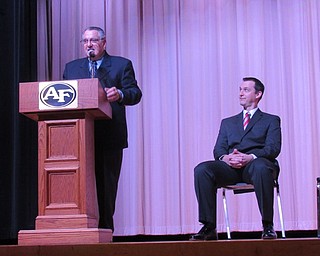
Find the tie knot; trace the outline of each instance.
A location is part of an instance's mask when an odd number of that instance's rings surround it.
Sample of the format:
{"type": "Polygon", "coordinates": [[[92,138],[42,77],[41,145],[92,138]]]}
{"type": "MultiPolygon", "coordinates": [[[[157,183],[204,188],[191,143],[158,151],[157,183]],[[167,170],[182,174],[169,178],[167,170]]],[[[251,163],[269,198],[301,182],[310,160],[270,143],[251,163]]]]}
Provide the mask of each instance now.
{"type": "Polygon", "coordinates": [[[97,62],[95,61],[91,61],[91,68],[96,68],[97,66],[97,62]]]}

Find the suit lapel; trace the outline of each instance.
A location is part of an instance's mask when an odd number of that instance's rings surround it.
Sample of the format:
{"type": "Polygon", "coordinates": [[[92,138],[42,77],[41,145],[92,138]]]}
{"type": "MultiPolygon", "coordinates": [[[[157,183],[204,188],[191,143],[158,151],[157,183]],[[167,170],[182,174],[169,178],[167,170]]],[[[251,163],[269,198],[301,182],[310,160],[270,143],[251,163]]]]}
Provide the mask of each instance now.
{"type": "Polygon", "coordinates": [[[108,87],[112,87],[113,85],[113,84],[110,78],[109,73],[111,69],[111,61],[110,56],[106,53],[100,66],[98,70],[96,75],[101,81],[104,80],[104,81],[106,80],[108,84],[108,87]]]}
{"type": "Polygon", "coordinates": [[[244,134],[243,123],[243,114],[242,112],[236,116],[237,120],[236,122],[237,126],[237,130],[238,132],[241,136],[242,138],[244,134]]]}
{"type": "Polygon", "coordinates": [[[89,62],[87,58],[83,58],[83,61],[81,62],[80,69],[80,74],[81,78],[86,78],[90,77],[89,66],[89,62]]]}

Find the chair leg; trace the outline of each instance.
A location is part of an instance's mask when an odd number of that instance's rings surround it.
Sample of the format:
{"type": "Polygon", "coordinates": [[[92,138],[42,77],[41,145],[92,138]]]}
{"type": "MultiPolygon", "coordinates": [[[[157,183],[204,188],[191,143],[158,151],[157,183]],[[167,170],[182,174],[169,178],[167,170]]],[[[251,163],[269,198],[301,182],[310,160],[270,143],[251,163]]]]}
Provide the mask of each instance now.
{"type": "Polygon", "coordinates": [[[231,239],[230,227],[228,213],[227,203],[226,196],[226,192],[224,188],[223,188],[222,192],[223,200],[224,210],[225,216],[225,220],[227,228],[227,238],[230,239],[231,239]]]}
{"type": "Polygon", "coordinates": [[[281,227],[282,233],[282,238],[283,238],[287,237],[285,235],[285,231],[284,224],[283,215],[281,202],[280,193],[279,186],[278,184],[276,188],[277,190],[277,199],[278,205],[279,215],[281,227]]]}

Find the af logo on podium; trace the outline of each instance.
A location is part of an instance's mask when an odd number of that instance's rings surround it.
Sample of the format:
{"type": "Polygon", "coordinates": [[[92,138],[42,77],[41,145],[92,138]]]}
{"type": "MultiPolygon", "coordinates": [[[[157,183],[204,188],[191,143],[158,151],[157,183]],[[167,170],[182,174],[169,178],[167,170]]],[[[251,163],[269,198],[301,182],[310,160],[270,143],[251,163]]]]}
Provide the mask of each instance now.
{"type": "Polygon", "coordinates": [[[71,80],[66,83],[65,81],[47,82],[39,82],[39,109],[42,110],[50,109],[73,108],[78,108],[78,80],[71,80]]]}

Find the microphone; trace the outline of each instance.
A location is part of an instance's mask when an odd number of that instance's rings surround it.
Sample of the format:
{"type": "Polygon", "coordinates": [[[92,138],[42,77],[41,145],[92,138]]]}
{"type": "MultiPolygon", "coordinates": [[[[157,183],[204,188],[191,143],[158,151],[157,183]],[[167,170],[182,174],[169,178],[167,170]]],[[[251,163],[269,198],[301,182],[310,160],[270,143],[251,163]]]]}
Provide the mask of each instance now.
{"type": "Polygon", "coordinates": [[[90,58],[94,58],[95,56],[94,50],[92,49],[88,49],[87,54],[88,57],[90,58]]]}

